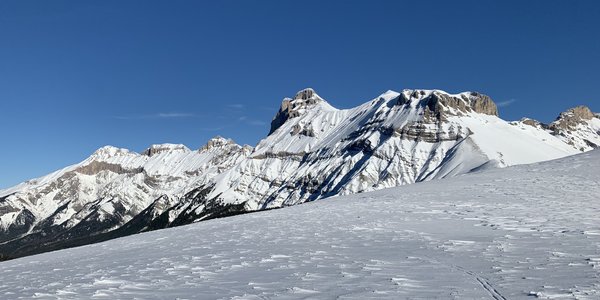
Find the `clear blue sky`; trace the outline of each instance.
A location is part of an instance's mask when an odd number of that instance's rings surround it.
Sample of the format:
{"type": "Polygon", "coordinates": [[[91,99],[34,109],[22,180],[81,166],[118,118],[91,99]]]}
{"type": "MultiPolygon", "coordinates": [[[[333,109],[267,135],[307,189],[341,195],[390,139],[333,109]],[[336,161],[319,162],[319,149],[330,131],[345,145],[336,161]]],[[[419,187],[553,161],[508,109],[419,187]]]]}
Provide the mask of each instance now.
{"type": "Polygon", "coordinates": [[[369,100],[389,89],[419,88],[442,89],[451,92],[470,90],[480,91],[505,104],[499,111],[504,119],[518,119],[525,115],[549,122],[560,112],[578,104],[585,104],[600,112],[600,1],[239,1],[3,1],[0,6],[0,189],[83,160],[96,149],[107,144],[139,151],[154,143],[182,143],[195,150],[213,136],[221,135],[252,146],[265,135],[282,98],[306,87],[312,87],[335,107],[349,108],[369,100]]]}

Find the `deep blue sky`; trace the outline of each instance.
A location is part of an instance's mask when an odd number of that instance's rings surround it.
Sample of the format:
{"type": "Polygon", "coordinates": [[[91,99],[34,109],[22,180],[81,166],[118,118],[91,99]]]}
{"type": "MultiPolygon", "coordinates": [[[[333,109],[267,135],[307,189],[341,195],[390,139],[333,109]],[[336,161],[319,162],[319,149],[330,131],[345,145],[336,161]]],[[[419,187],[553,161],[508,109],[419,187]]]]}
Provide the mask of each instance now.
{"type": "Polygon", "coordinates": [[[0,189],[80,161],[100,147],[107,144],[142,151],[150,144],[167,142],[182,143],[195,150],[213,136],[221,135],[252,146],[265,135],[282,98],[306,87],[312,87],[335,107],[348,108],[370,100],[388,89],[435,88],[453,92],[475,90],[489,95],[499,103],[505,103],[500,112],[504,119],[518,119],[525,115],[549,122],[561,111],[578,104],[585,104],[600,112],[600,1],[213,1],[4,1],[0,5],[0,189]]]}

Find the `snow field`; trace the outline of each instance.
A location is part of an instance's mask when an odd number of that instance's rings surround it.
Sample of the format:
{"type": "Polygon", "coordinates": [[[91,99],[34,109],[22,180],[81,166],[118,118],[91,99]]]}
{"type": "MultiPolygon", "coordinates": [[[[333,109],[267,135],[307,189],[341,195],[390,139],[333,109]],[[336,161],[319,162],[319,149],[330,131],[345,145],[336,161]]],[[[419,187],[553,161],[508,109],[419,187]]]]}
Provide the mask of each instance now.
{"type": "Polygon", "coordinates": [[[269,299],[484,299],[598,299],[600,295],[600,226],[598,219],[600,211],[600,151],[591,152],[548,162],[514,167],[367,193],[331,198],[297,206],[202,222],[187,226],[141,234],[92,245],[37,255],[0,263],[0,298],[15,299],[269,299]]]}

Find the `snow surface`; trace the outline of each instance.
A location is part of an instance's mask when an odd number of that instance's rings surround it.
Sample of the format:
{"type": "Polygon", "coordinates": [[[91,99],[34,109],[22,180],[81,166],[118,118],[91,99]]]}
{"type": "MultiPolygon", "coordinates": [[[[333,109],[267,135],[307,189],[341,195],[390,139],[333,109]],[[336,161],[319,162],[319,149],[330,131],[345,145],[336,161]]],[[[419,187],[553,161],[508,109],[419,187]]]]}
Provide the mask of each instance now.
{"type": "Polygon", "coordinates": [[[110,299],[376,299],[530,299],[600,299],[600,151],[596,151],[547,162],[500,169],[361,194],[331,198],[297,206],[208,221],[186,226],[146,233],[92,245],[37,255],[0,263],[0,299],[76,299],[87,298],[110,299]]]}

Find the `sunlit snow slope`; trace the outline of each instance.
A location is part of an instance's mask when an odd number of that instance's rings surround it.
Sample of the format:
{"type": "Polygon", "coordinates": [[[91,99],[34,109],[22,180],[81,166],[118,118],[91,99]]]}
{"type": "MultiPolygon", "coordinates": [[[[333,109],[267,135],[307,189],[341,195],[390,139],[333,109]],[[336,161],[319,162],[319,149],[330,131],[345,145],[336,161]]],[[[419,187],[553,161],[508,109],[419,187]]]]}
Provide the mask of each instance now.
{"type": "Polygon", "coordinates": [[[92,245],[33,256],[0,263],[0,298],[21,299],[79,299],[83,298],[116,299],[388,299],[527,299],[536,297],[546,299],[600,299],[600,229],[600,150],[590,152],[553,161],[507,168],[355,195],[338,197],[283,209],[212,220],[187,226],[146,233],[92,245]]]}

